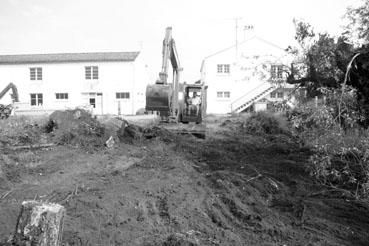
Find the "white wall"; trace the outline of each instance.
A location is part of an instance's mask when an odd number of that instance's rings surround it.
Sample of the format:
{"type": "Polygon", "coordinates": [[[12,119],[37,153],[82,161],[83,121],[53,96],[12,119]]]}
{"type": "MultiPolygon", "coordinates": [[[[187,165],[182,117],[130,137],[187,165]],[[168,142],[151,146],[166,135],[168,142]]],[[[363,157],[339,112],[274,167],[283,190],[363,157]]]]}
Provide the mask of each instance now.
{"type": "MultiPolygon", "coordinates": [[[[88,104],[88,99],[81,94],[92,92],[102,93],[102,110],[103,114],[118,114],[118,101],[121,101],[121,114],[135,114],[138,108],[143,107],[144,103],[142,95],[145,91],[143,85],[148,83],[143,75],[137,75],[142,73],[141,63],[136,66],[136,62],[82,62],[80,63],[60,63],[30,64],[0,65],[0,91],[9,83],[12,82],[17,86],[19,95],[20,103],[24,109],[29,110],[39,108],[46,110],[54,109],[73,108],[88,104]],[[85,66],[98,66],[99,80],[85,80],[85,66]],[[30,93],[43,93],[43,103],[42,107],[30,107],[30,93]],[[42,67],[42,81],[30,81],[30,67],[42,67]],[[116,92],[130,92],[130,99],[116,99],[116,92]],[[61,101],[55,98],[55,93],[68,93],[70,99],[61,101]]],[[[10,100],[7,94],[3,100],[10,100]]]]}
{"type": "Polygon", "coordinates": [[[204,60],[201,72],[202,76],[202,80],[208,87],[208,104],[207,113],[223,114],[231,112],[231,103],[264,83],[270,78],[270,70],[271,64],[284,64],[288,66],[292,60],[284,50],[257,38],[253,38],[238,45],[237,57],[235,47],[224,50],[208,57],[204,60]],[[217,64],[230,64],[230,74],[217,74],[217,64]],[[230,99],[221,99],[217,98],[217,91],[230,91],[230,99]]]}

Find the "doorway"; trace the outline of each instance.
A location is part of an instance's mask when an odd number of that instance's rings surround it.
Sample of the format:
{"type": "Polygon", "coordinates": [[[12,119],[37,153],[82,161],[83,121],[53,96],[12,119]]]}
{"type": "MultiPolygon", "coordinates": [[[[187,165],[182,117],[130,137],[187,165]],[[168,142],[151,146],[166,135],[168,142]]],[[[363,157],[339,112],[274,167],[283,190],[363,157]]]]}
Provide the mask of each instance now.
{"type": "Polygon", "coordinates": [[[103,113],[103,93],[91,92],[89,93],[82,93],[84,99],[86,103],[92,107],[92,113],[95,115],[102,115],[103,113]]]}

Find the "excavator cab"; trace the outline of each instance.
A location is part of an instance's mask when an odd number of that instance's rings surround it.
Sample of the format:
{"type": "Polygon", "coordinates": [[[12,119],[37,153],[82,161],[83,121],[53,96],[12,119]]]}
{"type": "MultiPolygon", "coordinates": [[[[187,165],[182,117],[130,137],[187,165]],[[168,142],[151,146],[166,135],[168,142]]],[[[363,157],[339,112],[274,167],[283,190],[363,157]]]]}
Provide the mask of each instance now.
{"type": "Polygon", "coordinates": [[[206,87],[202,85],[198,84],[191,85],[184,85],[184,96],[183,105],[181,108],[179,118],[179,122],[185,123],[194,122],[198,124],[202,122],[203,117],[205,116],[206,106],[206,87]]]}

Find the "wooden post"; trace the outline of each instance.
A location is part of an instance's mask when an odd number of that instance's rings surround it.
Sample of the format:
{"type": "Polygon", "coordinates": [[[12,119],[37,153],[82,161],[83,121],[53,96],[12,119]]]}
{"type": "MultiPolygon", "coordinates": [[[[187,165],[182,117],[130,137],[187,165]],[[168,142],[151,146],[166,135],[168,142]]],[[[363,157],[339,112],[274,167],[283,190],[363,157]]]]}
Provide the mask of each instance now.
{"type": "Polygon", "coordinates": [[[17,245],[51,246],[61,246],[61,239],[63,231],[63,220],[65,215],[65,211],[64,207],[58,204],[35,201],[24,201],[18,219],[15,233],[12,241],[17,245]]]}

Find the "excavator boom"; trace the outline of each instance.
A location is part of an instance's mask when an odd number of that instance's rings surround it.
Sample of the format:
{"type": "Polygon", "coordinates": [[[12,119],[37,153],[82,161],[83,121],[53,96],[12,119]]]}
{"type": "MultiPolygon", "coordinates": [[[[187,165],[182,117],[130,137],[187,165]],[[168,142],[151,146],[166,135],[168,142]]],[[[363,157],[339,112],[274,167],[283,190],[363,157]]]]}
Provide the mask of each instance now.
{"type": "Polygon", "coordinates": [[[179,109],[178,100],[178,93],[180,72],[182,71],[179,60],[178,55],[176,48],[174,39],[172,37],[172,28],[167,26],[166,30],[165,37],[163,41],[162,54],[162,66],[161,70],[159,74],[159,78],[154,85],[148,85],[146,91],[146,110],[151,111],[156,111],[160,112],[160,115],[164,117],[170,117],[175,118],[177,113],[179,109]],[[173,70],[173,79],[172,83],[168,83],[168,70],[169,60],[173,70]]]}
{"type": "MultiPolygon", "coordinates": [[[[9,83],[0,93],[0,99],[2,99],[6,93],[10,90],[12,90],[12,98],[13,102],[19,102],[19,99],[17,87],[12,83],[9,83]]],[[[11,113],[13,109],[13,105],[12,104],[8,105],[4,105],[0,104],[0,119],[4,119],[8,118],[11,113]]]]}
{"type": "Polygon", "coordinates": [[[19,102],[19,99],[17,87],[12,83],[9,83],[0,93],[0,98],[1,100],[3,96],[11,89],[12,89],[12,98],[14,101],[15,102],[19,102]]]}

